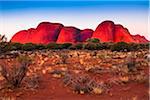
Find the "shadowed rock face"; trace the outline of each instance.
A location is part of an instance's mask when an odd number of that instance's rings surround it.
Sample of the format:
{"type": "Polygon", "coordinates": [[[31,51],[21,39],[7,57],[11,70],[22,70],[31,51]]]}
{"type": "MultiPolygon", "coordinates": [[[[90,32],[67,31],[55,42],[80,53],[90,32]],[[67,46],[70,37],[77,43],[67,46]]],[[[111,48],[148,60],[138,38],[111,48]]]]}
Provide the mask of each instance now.
{"type": "Polygon", "coordinates": [[[57,43],[67,43],[65,42],[70,43],[75,43],[80,41],[80,30],[74,27],[63,27],[62,30],[61,30],[57,40],[57,43]]]}
{"type": "Polygon", "coordinates": [[[126,42],[143,43],[149,42],[144,36],[136,35],[131,35],[127,28],[125,28],[121,25],[117,25],[113,23],[115,22],[109,21],[105,21],[98,25],[98,26],[95,31],[88,29],[81,30],[75,27],[66,27],[59,23],[57,23],[43,22],[38,25],[36,29],[32,28],[27,30],[23,30],[18,32],[12,37],[11,41],[14,42],[24,43],[28,43],[45,44],[52,43],[50,42],[64,43],[68,42],[69,43],[83,42],[87,40],[89,38],[96,38],[100,39],[101,42],[122,42],[120,41],[126,42]]]}
{"type": "Polygon", "coordinates": [[[91,38],[94,31],[90,29],[85,29],[81,31],[80,34],[80,40],[81,42],[85,42],[88,38],[91,38]]]}

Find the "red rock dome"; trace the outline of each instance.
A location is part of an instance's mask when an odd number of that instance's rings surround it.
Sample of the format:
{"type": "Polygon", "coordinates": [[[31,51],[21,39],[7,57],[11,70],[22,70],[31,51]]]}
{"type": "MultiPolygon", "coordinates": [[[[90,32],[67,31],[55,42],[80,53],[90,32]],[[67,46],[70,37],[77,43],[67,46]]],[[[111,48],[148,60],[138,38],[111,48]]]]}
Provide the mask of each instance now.
{"type": "Polygon", "coordinates": [[[95,31],[88,29],[81,30],[75,27],[66,27],[59,23],[57,23],[43,22],[38,25],[36,29],[32,28],[27,30],[23,30],[18,32],[12,37],[11,42],[28,43],[45,44],[52,43],[50,42],[64,43],[68,42],[70,43],[83,42],[87,40],[89,38],[96,38],[100,39],[101,42],[122,42],[120,41],[126,42],[143,43],[149,42],[144,36],[136,35],[131,35],[127,28],[125,28],[121,25],[117,25],[113,23],[115,22],[109,21],[105,21],[98,25],[98,26],[95,31]]]}
{"type": "Polygon", "coordinates": [[[113,42],[114,38],[114,25],[115,27],[114,22],[110,21],[105,21],[100,24],[98,26],[94,32],[92,38],[96,38],[100,39],[101,42],[113,42]]]}
{"type": "Polygon", "coordinates": [[[13,36],[11,40],[12,42],[27,43],[31,42],[32,43],[41,44],[39,43],[43,44],[47,44],[51,42],[56,42],[57,39],[61,29],[62,29],[63,25],[58,23],[42,22],[44,23],[40,23],[37,27],[38,28],[34,29],[33,28],[28,30],[24,30],[17,33],[13,36]]]}

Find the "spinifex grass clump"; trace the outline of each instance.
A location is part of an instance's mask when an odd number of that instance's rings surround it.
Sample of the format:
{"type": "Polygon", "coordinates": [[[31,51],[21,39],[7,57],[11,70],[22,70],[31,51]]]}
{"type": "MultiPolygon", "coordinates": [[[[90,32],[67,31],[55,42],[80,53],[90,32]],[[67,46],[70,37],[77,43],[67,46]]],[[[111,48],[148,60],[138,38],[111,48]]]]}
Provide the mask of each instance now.
{"type": "Polygon", "coordinates": [[[79,94],[90,93],[99,94],[101,94],[108,89],[106,89],[107,87],[105,83],[97,82],[93,79],[92,80],[89,76],[85,75],[75,76],[68,73],[69,74],[64,75],[63,81],[65,85],[70,87],[73,91],[79,94]]]}
{"type": "MultiPolygon", "coordinates": [[[[26,60],[21,60],[23,58],[20,58],[20,64],[19,66],[13,66],[13,67],[8,69],[6,66],[2,65],[1,64],[0,72],[1,74],[5,79],[8,85],[7,86],[7,87],[12,89],[16,88],[20,86],[22,81],[26,75],[27,70],[28,68],[27,67],[29,66],[30,62],[26,60]]],[[[26,59],[25,57],[24,59],[26,59]]]]}

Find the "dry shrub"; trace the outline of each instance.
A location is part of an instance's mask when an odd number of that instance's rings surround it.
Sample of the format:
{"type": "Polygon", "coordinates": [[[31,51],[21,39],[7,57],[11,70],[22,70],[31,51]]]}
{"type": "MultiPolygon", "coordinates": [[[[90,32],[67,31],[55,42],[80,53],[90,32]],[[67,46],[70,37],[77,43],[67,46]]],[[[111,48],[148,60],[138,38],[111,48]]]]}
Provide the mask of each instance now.
{"type": "Polygon", "coordinates": [[[20,65],[18,66],[13,66],[13,67],[8,69],[6,66],[7,65],[1,65],[0,68],[1,66],[0,70],[1,68],[0,72],[1,74],[5,79],[8,85],[8,88],[12,88],[13,89],[19,87],[21,85],[22,81],[26,75],[27,70],[30,63],[29,62],[25,60],[26,59],[28,58],[26,58],[23,60],[20,60],[20,65]]]}
{"type": "Polygon", "coordinates": [[[107,87],[105,83],[101,82],[96,82],[93,78],[92,80],[89,76],[85,75],[76,76],[69,73],[65,75],[63,79],[64,84],[67,86],[68,86],[74,91],[79,94],[90,93],[99,94],[103,93],[106,89],[106,87],[107,87]]]}

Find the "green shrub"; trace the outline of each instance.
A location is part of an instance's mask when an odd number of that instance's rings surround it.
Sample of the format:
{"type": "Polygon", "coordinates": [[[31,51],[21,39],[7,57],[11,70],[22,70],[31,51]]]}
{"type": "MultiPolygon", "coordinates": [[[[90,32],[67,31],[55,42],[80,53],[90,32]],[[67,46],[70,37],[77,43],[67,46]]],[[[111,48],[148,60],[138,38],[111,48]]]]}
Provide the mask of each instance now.
{"type": "Polygon", "coordinates": [[[111,51],[130,51],[131,50],[129,44],[124,42],[119,42],[111,46],[111,51]]]}
{"type": "Polygon", "coordinates": [[[35,50],[36,48],[36,44],[31,43],[27,43],[22,45],[22,50],[29,51],[35,50]]]}
{"type": "Polygon", "coordinates": [[[100,41],[99,39],[95,38],[90,38],[86,40],[86,42],[97,43],[101,42],[100,41]]]}
{"type": "Polygon", "coordinates": [[[11,50],[11,46],[9,42],[0,42],[0,53],[3,53],[11,50]]]}
{"type": "Polygon", "coordinates": [[[47,49],[55,49],[59,48],[59,45],[56,43],[50,43],[47,45],[47,49]]]}
{"type": "Polygon", "coordinates": [[[16,43],[11,43],[10,47],[11,45],[11,50],[21,50],[22,49],[22,45],[24,44],[16,43]]]}
{"type": "Polygon", "coordinates": [[[93,50],[100,50],[101,48],[101,44],[99,43],[88,43],[84,45],[84,49],[93,50]]]}
{"type": "Polygon", "coordinates": [[[58,48],[61,49],[67,49],[71,46],[73,45],[70,43],[64,43],[62,44],[58,44],[58,48]]]}
{"type": "Polygon", "coordinates": [[[42,44],[37,44],[35,48],[38,50],[46,49],[46,46],[42,44]]]}
{"type": "Polygon", "coordinates": [[[93,43],[87,43],[86,45],[85,43],[84,49],[93,50],[95,50],[95,47],[93,43]]]}
{"type": "Polygon", "coordinates": [[[83,49],[84,48],[84,44],[80,43],[76,43],[78,44],[75,44],[69,47],[69,49],[75,50],[78,49],[83,49]]]}
{"type": "Polygon", "coordinates": [[[142,43],[138,45],[138,49],[149,49],[150,44],[148,43],[142,43]]]}

